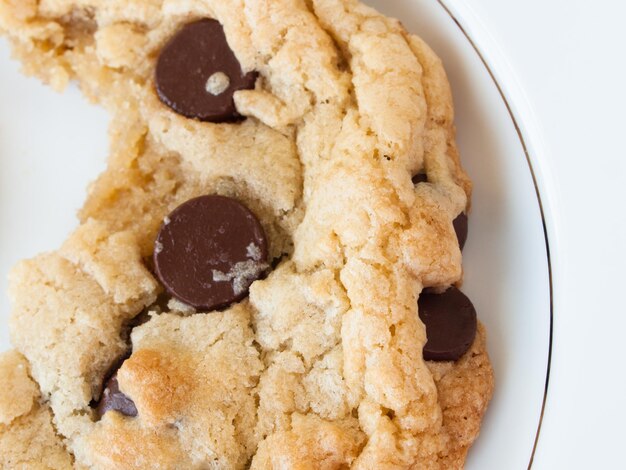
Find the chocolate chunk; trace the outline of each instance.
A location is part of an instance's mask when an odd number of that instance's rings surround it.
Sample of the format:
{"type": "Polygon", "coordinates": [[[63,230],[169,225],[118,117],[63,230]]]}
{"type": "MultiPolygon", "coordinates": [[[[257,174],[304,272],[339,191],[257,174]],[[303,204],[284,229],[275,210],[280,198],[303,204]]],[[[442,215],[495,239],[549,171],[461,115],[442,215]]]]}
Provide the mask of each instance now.
{"type": "Polygon", "coordinates": [[[117,376],[117,372],[115,372],[107,382],[96,410],[98,417],[100,418],[107,412],[113,410],[117,411],[126,416],[133,417],[137,416],[138,412],[134,403],[130,398],[120,391],[117,376]]]}
{"type": "Polygon", "coordinates": [[[268,251],[266,237],[261,225],[253,213],[237,200],[222,196],[210,195],[190,200],[178,207],[165,220],[157,237],[154,254],[156,273],[168,292],[182,302],[199,310],[208,311],[223,308],[245,297],[252,282],[260,277],[267,268],[268,251]]]}
{"type": "Polygon", "coordinates": [[[202,121],[221,122],[235,121],[241,118],[236,109],[233,98],[234,91],[254,88],[257,74],[253,72],[244,74],[238,61],[228,44],[221,23],[212,19],[204,19],[186,25],[172,37],[162,50],[157,63],[155,77],[157,93],[161,101],[178,113],[190,118],[196,118],[202,121]]]}
{"type": "Polygon", "coordinates": [[[451,287],[441,294],[423,292],[420,296],[418,302],[418,309],[419,317],[426,326],[427,342],[423,350],[424,360],[443,361],[456,361],[469,349],[475,338],[477,327],[477,320],[475,308],[469,299],[455,287],[451,287]]]}
{"type": "Polygon", "coordinates": [[[414,185],[417,185],[419,183],[427,182],[428,180],[427,174],[425,173],[418,173],[412,177],[412,181],[414,185]]]}
{"type": "Polygon", "coordinates": [[[468,217],[465,212],[463,212],[453,220],[454,231],[455,230],[459,245],[461,250],[463,250],[467,238],[468,232],[468,217]]]}

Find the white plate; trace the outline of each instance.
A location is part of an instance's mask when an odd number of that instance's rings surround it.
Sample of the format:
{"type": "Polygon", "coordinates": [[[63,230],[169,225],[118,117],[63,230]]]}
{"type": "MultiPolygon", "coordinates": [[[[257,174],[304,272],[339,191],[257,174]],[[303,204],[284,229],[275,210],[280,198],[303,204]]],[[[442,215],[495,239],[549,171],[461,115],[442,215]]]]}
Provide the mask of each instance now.
{"type": "Polygon", "coordinates": [[[626,307],[624,302],[626,219],[624,212],[626,197],[626,155],[624,149],[624,111],[626,107],[626,61],[622,60],[626,38],[626,3],[613,0],[526,1],[477,0],[463,1],[445,0],[454,10],[483,51],[509,97],[529,144],[545,207],[553,274],[554,336],[548,397],[533,469],[625,469],[624,457],[626,377],[624,370],[624,333],[626,329],[626,307]]]}
{"type": "MultiPolygon", "coordinates": [[[[520,133],[497,86],[480,56],[449,12],[436,0],[390,1],[379,0],[369,2],[384,12],[400,18],[408,29],[421,35],[443,59],[451,81],[456,105],[458,140],[464,164],[475,184],[469,239],[465,251],[465,291],[473,301],[488,330],[490,352],[496,375],[496,391],[483,425],[479,439],[470,452],[467,469],[526,468],[530,462],[541,416],[549,357],[551,316],[549,262],[540,204],[520,133]]],[[[0,243],[0,291],[6,292],[5,274],[15,261],[58,246],[76,223],[74,213],[81,203],[86,185],[103,169],[106,152],[106,118],[104,112],[85,103],[75,88],[60,97],[31,79],[25,79],[17,73],[17,64],[8,60],[8,49],[5,43],[0,43],[0,243]]],[[[1,294],[0,349],[9,348],[6,326],[9,306],[6,294],[1,294]]]]}

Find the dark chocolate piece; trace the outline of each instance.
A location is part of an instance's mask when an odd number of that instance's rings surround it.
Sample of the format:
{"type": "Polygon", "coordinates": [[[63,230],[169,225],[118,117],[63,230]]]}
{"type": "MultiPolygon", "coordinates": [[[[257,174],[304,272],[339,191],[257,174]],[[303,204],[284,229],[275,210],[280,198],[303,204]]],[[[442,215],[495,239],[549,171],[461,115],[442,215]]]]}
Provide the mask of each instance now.
{"type": "Polygon", "coordinates": [[[244,74],[238,61],[228,44],[221,23],[212,19],[204,19],[186,25],[172,37],[162,50],[157,63],[155,75],[157,93],[161,101],[178,113],[190,118],[196,118],[202,121],[221,122],[235,121],[241,118],[236,109],[232,95],[238,90],[254,88],[257,76],[255,72],[244,74]]]}
{"type": "Polygon", "coordinates": [[[427,340],[423,350],[424,360],[443,361],[456,361],[468,350],[474,341],[477,329],[477,318],[475,308],[469,299],[459,290],[455,287],[451,287],[441,294],[423,292],[420,296],[418,302],[418,309],[419,317],[426,326],[427,340]]]}
{"type": "Polygon", "coordinates": [[[100,419],[106,412],[113,410],[117,411],[126,416],[133,417],[137,416],[138,412],[134,403],[130,398],[120,391],[117,376],[117,372],[115,372],[107,382],[104,389],[96,410],[97,415],[100,419]]]}
{"type": "Polygon", "coordinates": [[[454,231],[455,230],[459,245],[461,250],[463,250],[465,244],[467,239],[468,231],[468,218],[467,213],[463,212],[453,220],[454,231]]]}
{"type": "Polygon", "coordinates": [[[248,208],[235,199],[214,195],[196,198],[186,202],[173,211],[164,221],[155,243],[154,259],[156,273],[168,292],[177,299],[199,310],[208,311],[223,308],[245,297],[252,282],[260,277],[267,268],[268,251],[266,237],[260,222],[248,208]]]}
{"type": "Polygon", "coordinates": [[[428,182],[428,178],[426,173],[418,173],[412,177],[412,181],[414,185],[417,185],[419,183],[428,182]]]}

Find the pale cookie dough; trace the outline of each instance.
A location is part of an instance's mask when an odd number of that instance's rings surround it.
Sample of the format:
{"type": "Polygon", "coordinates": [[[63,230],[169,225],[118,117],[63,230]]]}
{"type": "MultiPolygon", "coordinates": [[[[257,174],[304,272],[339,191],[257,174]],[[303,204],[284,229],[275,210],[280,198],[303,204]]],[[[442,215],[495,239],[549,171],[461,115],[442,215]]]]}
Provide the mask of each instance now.
{"type": "Polygon", "coordinates": [[[3,380],[3,385],[0,391],[0,469],[52,469],[56,470],[73,468],[71,455],[66,451],[62,439],[56,432],[52,424],[52,415],[48,405],[41,402],[40,394],[36,383],[30,378],[27,361],[18,352],[12,351],[0,355],[0,376],[3,380]]]}
{"type": "Polygon", "coordinates": [[[11,445],[10,462],[50,461],[49,468],[340,469],[461,468],[492,394],[493,380],[482,326],[471,349],[456,362],[432,363],[422,360],[426,334],[417,312],[417,300],[423,288],[441,289],[462,281],[461,253],[452,221],[469,206],[471,184],[460,163],[454,137],[452,97],[441,62],[422,40],[406,32],[398,22],[352,0],[0,0],[0,32],[8,38],[25,71],[60,89],[75,79],[86,96],[111,112],[109,168],[91,186],[80,216],[81,225],[58,250],[21,263],[11,272],[11,337],[16,349],[28,359],[10,359],[1,374],[18,377],[6,393],[20,395],[19,401],[0,397],[0,446],[25,436],[37,436],[36,446],[11,445]],[[197,312],[175,301],[163,302],[163,287],[153,275],[154,240],[165,217],[183,202],[205,194],[219,194],[240,200],[258,217],[267,236],[272,270],[251,285],[249,297],[220,312],[197,312]],[[236,109],[246,120],[220,123],[202,122],[178,114],[158,100],[153,75],[160,50],[183,25],[202,18],[218,19],[244,72],[259,72],[255,87],[234,93],[236,109]],[[112,366],[130,354],[118,371],[119,389],[136,403],[136,418],[109,411],[99,420],[94,410],[112,366]],[[429,181],[414,185],[411,177],[425,171],[429,181]],[[39,387],[20,369],[29,369],[39,387]]]}

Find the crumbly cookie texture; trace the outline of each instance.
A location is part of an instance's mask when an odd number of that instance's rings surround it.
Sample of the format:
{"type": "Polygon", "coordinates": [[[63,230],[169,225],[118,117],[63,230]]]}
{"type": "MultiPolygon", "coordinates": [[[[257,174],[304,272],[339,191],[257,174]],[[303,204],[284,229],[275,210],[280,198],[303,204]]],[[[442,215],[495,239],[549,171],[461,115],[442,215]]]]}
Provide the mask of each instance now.
{"type": "Polygon", "coordinates": [[[14,350],[0,355],[0,375],[3,379],[3,386],[0,390],[0,468],[7,469],[73,469],[72,458],[65,448],[61,437],[57,435],[52,424],[52,416],[49,406],[41,402],[39,390],[35,382],[30,378],[27,360],[14,350]]]}
{"type": "Polygon", "coordinates": [[[20,399],[0,395],[0,445],[12,447],[1,459],[52,459],[49,468],[316,468],[460,468],[477,433],[494,385],[482,326],[471,349],[458,362],[426,363],[421,354],[427,335],[417,313],[417,298],[424,287],[442,288],[462,281],[461,254],[451,221],[469,206],[471,183],[460,165],[455,143],[451,94],[441,62],[422,40],[407,33],[398,23],[353,0],[0,0],[0,31],[8,37],[25,70],[60,90],[75,79],[86,96],[111,112],[109,168],[91,186],[80,216],[81,225],[59,250],[21,263],[11,272],[12,342],[28,363],[14,352],[0,361],[3,376],[15,377],[8,392],[20,399]],[[257,215],[269,239],[270,259],[281,260],[266,278],[252,283],[249,298],[220,312],[195,312],[175,301],[164,308],[155,303],[163,290],[152,274],[149,260],[160,223],[179,204],[203,194],[221,194],[239,199],[257,215]],[[178,115],[159,101],[154,90],[154,67],[161,47],[183,24],[206,17],[218,19],[244,71],[258,71],[256,89],[235,92],[237,111],[248,119],[235,123],[204,123],[178,115]],[[99,421],[92,408],[113,365],[132,351],[118,372],[119,388],[137,404],[137,418],[109,411],[99,421]],[[411,176],[425,170],[429,182],[413,185],[411,176]],[[23,436],[37,434],[38,445],[24,446],[23,436]]]}

